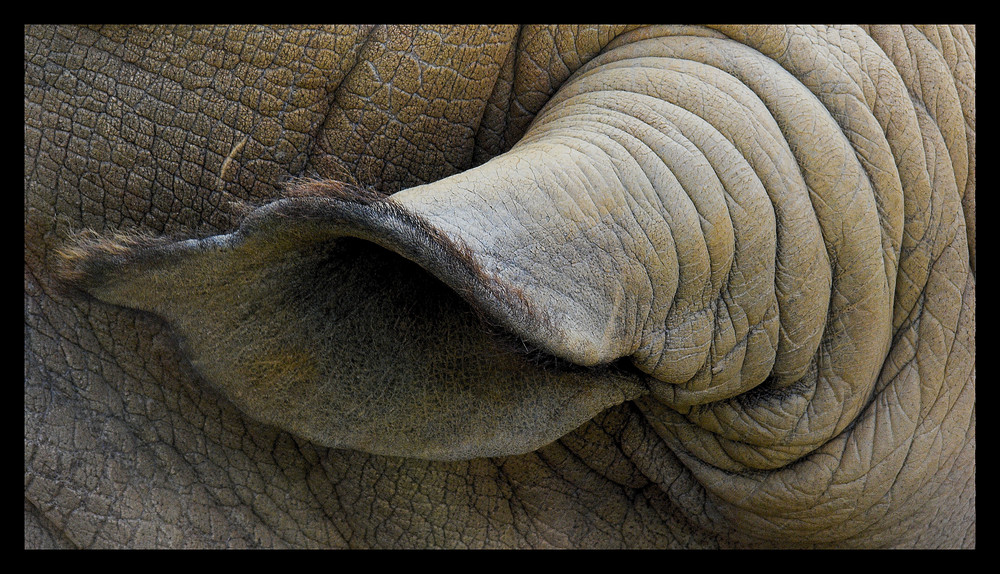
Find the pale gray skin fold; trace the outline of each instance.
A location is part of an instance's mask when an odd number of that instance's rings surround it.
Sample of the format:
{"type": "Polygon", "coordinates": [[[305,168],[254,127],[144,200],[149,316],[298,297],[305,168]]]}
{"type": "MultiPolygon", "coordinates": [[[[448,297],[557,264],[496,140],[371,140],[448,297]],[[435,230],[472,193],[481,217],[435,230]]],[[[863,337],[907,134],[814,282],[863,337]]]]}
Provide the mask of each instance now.
{"type": "Polygon", "coordinates": [[[962,26],[570,26],[30,27],[25,28],[25,547],[514,548],[975,547],[975,28],[962,26]]]}

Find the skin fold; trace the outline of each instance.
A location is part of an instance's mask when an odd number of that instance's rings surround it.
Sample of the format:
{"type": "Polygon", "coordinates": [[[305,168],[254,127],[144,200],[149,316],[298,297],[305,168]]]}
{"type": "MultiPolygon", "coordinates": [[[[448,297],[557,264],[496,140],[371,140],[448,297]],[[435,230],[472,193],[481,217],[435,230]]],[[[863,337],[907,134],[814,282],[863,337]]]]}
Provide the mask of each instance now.
{"type": "Polygon", "coordinates": [[[25,547],[180,548],[975,548],[975,27],[956,26],[533,26],[25,27],[25,547]]]}

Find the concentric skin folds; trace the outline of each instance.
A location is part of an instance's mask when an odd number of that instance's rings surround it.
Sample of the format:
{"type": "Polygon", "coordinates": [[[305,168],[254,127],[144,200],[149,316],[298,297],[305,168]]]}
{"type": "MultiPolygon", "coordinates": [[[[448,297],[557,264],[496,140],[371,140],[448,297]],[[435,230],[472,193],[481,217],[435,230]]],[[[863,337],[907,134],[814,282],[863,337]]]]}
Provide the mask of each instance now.
{"type": "MultiPolygon", "coordinates": [[[[630,402],[653,432],[705,490],[705,512],[690,520],[744,541],[783,545],[896,543],[895,534],[933,526],[934,535],[960,545],[973,533],[975,462],[975,95],[954,38],[936,31],[894,27],[661,27],[623,33],[565,80],[511,149],[466,171],[386,195],[325,178],[292,179],[278,200],[254,206],[233,232],[191,240],[86,233],[62,249],[61,277],[102,301],[154,313],[168,321],[198,374],[250,416],[322,445],[394,456],[449,460],[520,455],[557,440],[611,407],[630,402]]],[[[668,492],[672,482],[657,456],[633,457],[646,475],[668,492]]]]}

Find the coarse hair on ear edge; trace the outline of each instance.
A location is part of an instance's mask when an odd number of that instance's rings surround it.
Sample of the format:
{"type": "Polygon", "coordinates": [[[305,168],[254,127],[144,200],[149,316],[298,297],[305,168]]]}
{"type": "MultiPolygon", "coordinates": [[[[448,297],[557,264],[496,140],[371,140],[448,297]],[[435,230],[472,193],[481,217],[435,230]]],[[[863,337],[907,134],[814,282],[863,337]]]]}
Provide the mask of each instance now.
{"type": "Polygon", "coordinates": [[[338,180],[309,177],[296,177],[288,180],[281,185],[284,198],[323,197],[367,205],[378,202],[385,201],[389,196],[372,188],[338,180]]]}
{"type": "Polygon", "coordinates": [[[102,233],[89,229],[85,229],[71,235],[66,242],[55,250],[56,258],[53,272],[58,281],[65,285],[85,290],[90,286],[101,282],[103,274],[129,261],[141,250],[166,245],[176,240],[168,236],[155,236],[145,231],[117,231],[109,233],[102,233]]]}

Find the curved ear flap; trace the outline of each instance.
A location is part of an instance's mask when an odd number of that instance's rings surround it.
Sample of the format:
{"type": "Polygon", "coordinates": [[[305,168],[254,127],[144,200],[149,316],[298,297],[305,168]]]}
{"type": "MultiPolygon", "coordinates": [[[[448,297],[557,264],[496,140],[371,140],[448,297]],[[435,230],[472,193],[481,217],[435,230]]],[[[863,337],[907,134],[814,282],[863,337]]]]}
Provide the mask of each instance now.
{"type": "Polygon", "coordinates": [[[89,233],[64,252],[63,278],[104,301],[155,313],[170,322],[186,355],[202,377],[251,417],[328,446],[353,448],[381,454],[439,459],[460,459],[530,452],[573,430],[602,410],[636,397],[645,389],[631,376],[612,369],[583,369],[526,352],[525,343],[484,324],[473,309],[439,280],[399,254],[425,265],[462,292],[516,310],[524,303],[481,274],[467,252],[418,217],[396,203],[334,184],[313,182],[294,188],[287,198],[257,209],[231,234],[181,242],[124,236],[104,238],[89,233]]]}

